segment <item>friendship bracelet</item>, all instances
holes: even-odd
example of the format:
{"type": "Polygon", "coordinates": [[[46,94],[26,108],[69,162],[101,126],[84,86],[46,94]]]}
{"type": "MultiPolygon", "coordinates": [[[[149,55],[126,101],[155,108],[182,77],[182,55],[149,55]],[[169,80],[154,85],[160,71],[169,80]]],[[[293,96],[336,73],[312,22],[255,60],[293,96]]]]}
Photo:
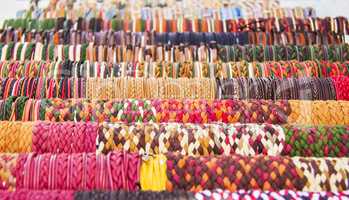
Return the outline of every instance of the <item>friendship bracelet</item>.
{"type": "Polygon", "coordinates": [[[166,156],[162,155],[144,155],[143,158],[140,170],[140,185],[142,190],[145,191],[164,191],[166,188],[166,184],[167,178],[165,174],[166,174],[166,156]]]}
{"type": "Polygon", "coordinates": [[[33,152],[42,153],[69,153],[94,152],[96,151],[95,142],[97,136],[97,132],[98,128],[97,124],[91,123],[64,123],[56,124],[41,122],[36,122],[33,128],[32,134],[33,139],[32,144],[33,152]]]}
{"type": "MultiPolygon", "coordinates": [[[[161,176],[167,177],[166,190],[171,191],[178,189],[184,189],[187,191],[199,192],[206,189],[215,189],[222,188],[233,192],[242,189],[246,190],[253,189],[262,189],[266,191],[287,189],[298,191],[312,191],[316,192],[325,191],[343,192],[348,189],[345,182],[348,175],[348,168],[349,162],[347,158],[329,158],[279,157],[269,157],[213,156],[208,157],[206,156],[195,157],[169,153],[166,156],[166,171],[160,171],[161,176]],[[317,180],[315,176],[322,176],[322,180],[317,180]],[[255,173],[253,174],[249,173],[252,169],[255,173]]],[[[66,159],[68,154],[61,154],[57,156],[46,154],[36,155],[27,155],[23,154],[19,156],[15,169],[9,167],[14,171],[7,173],[16,178],[16,189],[34,189],[34,180],[35,174],[41,174],[39,178],[39,189],[49,189],[49,185],[53,186],[53,189],[66,189],[66,185],[60,181],[73,180],[72,188],[76,190],[81,190],[85,188],[78,184],[84,183],[87,177],[83,176],[85,169],[88,174],[100,175],[106,178],[110,175],[114,178],[109,182],[108,179],[100,179],[96,177],[95,182],[88,180],[89,184],[86,189],[106,189],[110,188],[110,183],[115,184],[114,189],[123,188],[133,191],[138,188],[134,185],[127,185],[126,182],[120,182],[121,179],[114,179],[126,172],[128,173],[126,179],[134,183],[138,181],[138,176],[143,177],[144,171],[134,171],[140,163],[138,156],[130,154],[114,153],[105,156],[96,156],[92,154],[70,154],[73,159],[66,159]],[[67,173],[68,162],[72,162],[72,173],[67,173]],[[112,168],[111,175],[100,167],[108,168],[109,164],[112,168]],[[47,176],[50,174],[62,174],[56,178],[51,176],[51,184],[47,176]],[[65,179],[63,177],[74,175],[77,179],[65,179]],[[103,186],[102,181],[108,181],[109,183],[103,186]],[[125,166],[125,161],[132,165],[125,166]],[[26,169],[26,173],[19,173],[26,169]],[[119,161],[120,156],[125,156],[119,161]],[[60,168],[55,166],[59,164],[60,168]],[[25,180],[28,181],[23,185],[25,180]]],[[[6,160],[3,165],[8,167],[11,162],[16,162],[16,157],[12,156],[12,161],[6,160]]],[[[5,179],[10,185],[12,179],[7,179],[5,179]]],[[[3,154],[1,158],[6,158],[7,154],[3,154]]]]}
{"type": "MultiPolygon", "coordinates": [[[[128,19],[115,19],[109,20],[98,18],[73,20],[60,18],[56,19],[49,19],[50,23],[46,20],[35,20],[34,22],[44,25],[44,28],[54,28],[51,26],[56,26],[56,31],[61,31],[70,26],[66,27],[60,25],[66,23],[82,23],[78,20],[82,20],[86,23],[88,23],[90,28],[79,29],[79,31],[85,31],[100,32],[102,29],[96,27],[104,26],[101,23],[110,23],[114,24],[103,29],[104,31],[108,30],[119,31],[145,32],[146,30],[144,25],[146,22],[152,24],[154,31],[162,33],[165,32],[186,32],[190,30],[194,32],[222,32],[223,26],[227,26],[236,24],[239,31],[250,31],[259,32],[263,31],[268,32],[273,32],[266,27],[274,27],[281,24],[283,26],[277,30],[278,33],[283,32],[315,32],[314,27],[310,30],[303,25],[310,23],[310,27],[314,22],[322,26],[322,32],[332,32],[340,34],[346,31],[342,28],[338,30],[331,30],[326,28],[323,24],[327,23],[332,20],[336,20],[336,22],[343,26],[347,23],[347,19],[342,17],[332,18],[307,18],[297,19],[296,23],[297,29],[293,29],[289,28],[288,18],[282,17],[276,19],[270,18],[261,18],[257,20],[253,18],[247,19],[231,19],[228,21],[221,19],[212,19],[212,16],[208,19],[198,19],[195,16],[195,20],[191,20],[187,18],[176,19],[174,18],[165,20],[161,19],[147,19],[133,18],[132,20],[128,19]],[[49,24],[51,23],[53,24],[46,27],[44,24],[49,24]],[[168,26],[169,22],[173,24],[173,26],[168,26]],[[118,24],[124,24],[124,27],[119,26],[118,24]]],[[[17,19],[13,20],[8,20],[5,24],[4,29],[13,26],[17,29],[20,27],[14,25],[21,22],[22,19],[17,19]]],[[[24,23],[22,29],[31,30],[29,24],[24,23]]],[[[229,32],[237,32],[237,29],[230,29],[229,32]]],[[[37,32],[27,32],[33,34],[37,34],[37,32]]]]}
{"type": "Polygon", "coordinates": [[[298,101],[290,100],[289,103],[290,103],[292,112],[288,117],[288,124],[301,124],[305,125],[309,124],[326,125],[338,125],[342,124],[343,125],[348,122],[347,115],[345,114],[347,111],[345,104],[347,103],[343,101],[327,101],[323,102],[319,101],[298,101]]]}
{"type": "Polygon", "coordinates": [[[139,173],[140,161],[139,156],[135,154],[117,153],[116,152],[108,155],[82,154],[60,154],[55,155],[51,154],[43,154],[35,155],[21,154],[18,159],[16,168],[11,174],[15,175],[16,179],[16,189],[38,189],[42,190],[53,189],[68,189],[66,182],[68,180],[72,181],[69,184],[73,190],[86,190],[99,189],[106,190],[108,189],[133,191],[138,189],[139,173]],[[41,174],[35,180],[35,176],[31,176],[31,173],[41,174]],[[71,166],[70,170],[73,173],[68,173],[67,166],[71,166]],[[111,167],[111,171],[102,169],[111,167]],[[35,182],[39,183],[38,187],[35,186],[35,182]],[[67,159],[68,155],[72,157],[72,159],[67,159]],[[106,179],[109,175],[112,179],[106,179]],[[22,173],[26,170],[29,173],[22,173]],[[106,184],[102,183],[106,180],[106,184]],[[114,188],[110,186],[114,184],[114,188]]]}
{"type": "Polygon", "coordinates": [[[181,191],[168,192],[166,191],[157,192],[147,191],[130,192],[122,191],[109,192],[101,191],[79,191],[74,193],[74,199],[77,200],[93,199],[98,198],[102,198],[106,200],[118,199],[122,200],[131,199],[142,199],[146,200],[157,199],[178,199],[189,200],[194,199],[194,194],[189,192],[181,191]]]}
{"type": "Polygon", "coordinates": [[[0,147],[3,152],[19,153],[24,152],[51,153],[77,153],[88,152],[107,153],[114,150],[138,153],[142,155],[163,154],[169,152],[179,152],[183,155],[238,155],[251,156],[255,155],[321,157],[346,157],[349,153],[346,143],[349,139],[345,136],[349,129],[345,126],[295,126],[287,125],[283,126],[266,124],[193,124],[164,123],[158,124],[146,123],[142,124],[104,123],[98,125],[94,123],[70,122],[51,123],[47,122],[26,123],[14,122],[0,122],[1,134],[0,147]]]}
{"type": "Polygon", "coordinates": [[[235,122],[258,123],[266,122],[280,124],[286,123],[286,116],[289,115],[290,108],[286,100],[273,103],[272,101],[249,101],[227,100],[216,101],[196,100],[131,100],[98,101],[93,100],[94,103],[82,100],[70,101],[64,101],[58,99],[51,101],[54,105],[46,107],[46,120],[55,121],[69,120],[86,121],[94,121],[135,122],[162,122],[205,123],[216,122],[220,121],[233,123],[235,122]],[[89,110],[94,107],[98,110],[89,110]],[[104,108],[103,112],[97,111],[104,108]],[[262,105],[267,106],[265,110],[262,105]],[[245,111],[240,113],[240,109],[245,111]],[[61,106],[65,104],[67,106],[61,106]]]}
{"type": "Polygon", "coordinates": [[[61,191],[57,190],[51,191],[46,190],[42,191],[32,190],[19,190],[14,192],[2,191],[0,193],[5,199],[22,198],[23,200],[38,199],[53,199],[80,200],[100,198],[107,200],[118,199],[122,200],[131,199],[142,199],[146,200],[155,199],[179,199],[188,200],[192,199],[201,200],[208,200],[214,198],[236,198],[240,199],[247,198],[253,199],[254,198],[262,198],[267,200],[276,198],[279,199],[284,200],[292,198],[295,199],[299,198],[303,199],[322,198],[335,198],[339,199],[348,198],[348,192],[308,192],[288,190],[274,191],[273,192],[254,190],[241,190],[237,192],[232,192],[225,190],[218,189],[213,191],[207,190],[197,193],[193,193],[182,191],[166,192],[168,191],[158,192],[152,192],[148,191],[133,193],[135,192],[127,192],[123,191],[113,192],[91,191],[61,191]]]}
{"type": "Polygon", "coordinates": [[[18,162],[17,163],[18,155],[19,154],[1,154],[0,157],[0,179],[1,183],[0,187],[2,191],[3,190],[14,191],[16,188],[16,178],[12,171],[16,169],[18,162]]]}
{"type": "MultiPolygon", "coordinates": [[[[97,55],[99,52],[103,53],[100,45],[92,43],[85,43],[81,45],[48,45],[48,56],[42,60],[59,61],[69,61],[71,57],[76,62],[83,61],[115,63],[134,63],[138,62],[142,65],[146,63],[157,62],[164,62],[160,68],[161,76],[157,77],[169,76],[170,72],[169,69],[165,70],[165,66],[171,66],[175,62],[184,63],[186,60],[190,67],[195,62],[205,63],[205,62],[217,64],[218,61],[231,62],[237,62],[245,60],[249,62],[280,61],[289,61],[296,60],[301,61],[316,60],[335,61],[346,62],[349,58],[348,49],[348,44],[316,45],[305,45],[300,47],[292,45],[280,45],[276,44],[271,46],[257,45],[229,44],[217,44],[210,42],[210,46],[214,46],[214,48],[208,48],[201,43],[184,45],[180,44],[170,44],[169,46],[167,42],[163,44],[154,44],[146,46],[142,46],[135,44],[115,44],[114,48],[109,49],[110,54],[119,53],[126,54],[115,60],[107,56],[97,55]],[[69,54],[69,50],[63,57],[63,50],[71,47],[80,49],[81,58],[69,54]],[[174,53],[163,57],[163,51],[169,51],[174,53]],[[220,55],[216,53],[224,50],[230,53],[220,55]],[[325,48],[331,50],[330,54],[321,50],[321,48],[325,48]],[[96,60],[96,56],[100,56],[100,59],[96,60]],[[150,51],[154,53],[142,53],[150,51]]],[[[18,54],[21,50],[21,56],[20,61],[30,60],[34,61],[31,56],[42,53],[42,48],[34,43],[21,43],[10,43],[14,46],[24,45],[22,48],[13,49],[13,54],[18,54]]],[[[12,56],[8,51],[12,51],[11,46],[5,45],[1,49],[3,56],[2,61],[9,61],[13,59],[5,59],[12,56]]],[[[193,72],[191,68],[183,66],[181,72],[181,77],[192,76],[193,72]]],[[[137,70],[133,69],[130,75],[134,77],[137,70]]],[[[199,68],[205,69],[205,65],[199,68]]],[[[138,72],[141,74],[141,70],[138,72]]]]}
{"type": "Polygon", "coordinates": [[[30,122],[26,123],[14,122],[8,122],[2,121],[4,122],[0,122],[1,129],[0,134],[2,139],[0,141],[0,152],[17,153],[22,153],[31,152],[32,150],[32,130],[33,124],[30,122]]]}
{"type": "Polygon", "coordinates": [[[34,78],[24,78],[20,79],[5,79],[1,87],[3,98],[5,98],[12,95],[17,96],[25,96],[31,98],[52,98],[56,97],[65,98],[71,98],[74,96],[80,97],[85,97],[85,91],[80,91],[85,89],[83,87],[79,87],[78,88],[79,84],[75,85],[76,81],[80,81],[77,79],[71,79],[67,78],[61,79],[56,79],[34,78]],[[78,89],[74,94],[70,87],[77,87],[78,89]],[[46,94],[44,93],[46,90],[46,94]]]}
{"type": "Polygon", "coordinates": [[[240,199],[247,198],[263,198],[267,200],[277,198],[283,200],[294,198],[310,199],[315,198],[336,198],[340,199],[349,197],[348,196],[347,192],[341,192],[337,193],[329,192],[302,192],[289,190],[285,190],[269,192],[264,192],[256,190],[241,190],[237,192],[232,192],[225,190],[218,189],[211,191],[207,190],[197,193],[193,193],[181,191],[167,192],[151,192],[149,191],[133,193],[135,192],[126,192],[122,191],[116,192],[88,191],[81,192],[63,191],[39,191],[21,190],[14,192],[10,192],[2,191],[1,194],[5,198],[15,198],[20,197],[26,200],[34,198],[37,199],[55,199],[53,198],[72,200],[80,200],[102,198],[106,200],[118,199],[122,200],[131,199],[142,199],[146,200],[155,199],[179,199],[187,200],[191,199],[202,200],[206,200],[214,198],[236,198],[240,199]]]}
{"type": "Polygon", "coordinates": [[[189,98],[193,98],[214,99],[215,97],[216,84],[214,80],[204,79],[186,79],[182,78],[178,79],[158,79],[158,84],[154,84],[153,79],[135,78],[130,78],[122,80],[124,88],[111,83],[115,82],[119,82],[119,80],[114,78],[110,79],[87,79],[87,84],[87,97],[94,99],[126,98],[164,98],[166,99],[171,98],[178,99],[189,98]],[[146,88],[159,88],[160,86],[164,90],[156,90],[151,93],[150,94],[146,88]],[[125,94],[119,92],[120,91],[127,90],[127,93],[125,94]]]}
{"type": "Polygon", "coordinates": [[[138,152],[141,154],[158,154],[170,152],[179,152],[183,155],[231,155],[235,154],[247,156],[256,155],[273,155],[319,157],[323,156],[338,157],[345,157],[349,152],[345,144],[348,139],[346,136],[347,130],[346,126],[282,126],[263,124],[264,125],[248,124],[235,125],[219,124],[206,124],[202,125],[186,124],[113,124],[104,123],[100,125],[97,141],[98,141],[97,152],[105,153],[115,150],[134,152],[138,152]],[[328,140],[323,140],[320,138],[328,138],[328,140]],[[153,137],[152,133],[157,133],[153,137]]]}
{"type": "Polygon", "coordinates": [[[180,190],[198,192],[206,189],[210,190],[219,188],[228,190],[234,192],[243,189],[247,190],[258,189],[265,191],[285,190],[308,191],[320,192],[323,191],[330,191],[341,192],[347,190],[346,181],[348,174],[348,168],[349,160],[345,158],[344,159],[332,158],[307,158],[297,157],[293,158],[287,157],[254,157],[226,156],[204,157],[181,156],[177,154],[167,154],[167,176],[168,180],[166,186],[167,191],[180,190]],[[318,176],[324,177],[320,180],[315,178],[318,176]]]}
{"type": "Polygon", "coordinates": [[[309,192],[288,190],[274,191],[247,190],[240,190],[236,192],[231,192],[227,190],[218,189],[213,191],[205,190],[201,192],[195,193],[195,199],[200,200],[208,200],[214,198],[226,198],[231,199],[235,198],[240,199],[255,199],[262,198],[266,200],[273,199],[278,199],[282,200],[291,199],[309,199],[318,198],[322,199],[331,198],[348,198],[348,194],[349,195],[347,191],[343,192],[309,192]]]}
{"type": "Polygon", "coordinates": [[[74,192],[72,191],[60,191],[56,190],[52,191],[48,190],[44,191],[40,191],[36,190],[37,191],[27,190],[17,190],[15,191],[10,192],[8,191],[0,191],[0,196],[5,199],[21,199],[25,200],[36,199],[40,200],[49,199],[56,199],[73,200],[74,198],[74,192]]]}
{"type": "MultiPolygon", "coordinates": [[[[214,122],[235,123],[251,123],[293,124],[334,125],[343,125],[349,123],[349,119],[346,114],[348,107],[346,101],[313,101],[281,100],[277,101],[263,100],[182,100],[166,99],[140,100],[96,100],[80,99],[76,100],[70,99],[66,100],[58,99],[43,99],[41,100],[32,101],[32,106],[40,101],[41,107],[32,107],[30,110],[41,114],[28,120],[33,120],[37,119],[53,121],[92,121],[101,122],[105,121],[120,122],[171,122],[194,123],[210,123],[214,122]]],[[[14,111],[18,102],[16,97],[10,97],[4,101],[4,106],[1,111],[0,118],[8,120],[20,120],[24,117],[14,111]]]]}
{"type": "Polygon", "coordinates": [[[138,152],[145,155],[152,154],[160,154],[170,152],[179,152],[184,155],[214,155],[222,154],[227,155],[236,154],[248,156],[261,154],[268,155],[280,155],[285,142],[285,135],[281,127],[272,125],[257,125],[253,124],[237,125],[213,124],[198,125],[192,124],[177,124],[173,123],[167,124],[110,124],[104,123],[100,125],[98,139],[97,137],[98,145],[97,152],[101,152],[106,153],[113,150],[118,150],[134,152],[138,152]],[[127,141],[124,145],[120,142],[127,141]],[[156,136],[151,134],[156,132],[156,136]],[[149,138],[146,140],[143,138],[149,138]]]}
{"type": "Polygon", "coordinates": [[[349,87],[347,80],[349,80],[349,78],[345,76],[341,76],[339,77],[335,77],[332,79],[334,84],[335,89],[337,94],[337,99],[340,100],[349,100],[349,93],[347,91],[349,87]]]}
{"type": "MultiPolygon", "coordinates": [[[[242,99],[293,99],[316,100],[335,100],[338,98],[333,95],[331,96],[333,89],[335,83],[333,83],[336,78],[327,80],[325,79],[312,78],[290,79],[264,79],[264,86],[262,84],[258,84],[262,78],[251,78],[247,79],[243,78],[239,78],[235,80],[226,79],[218,80],[218,94],[220,94],[219,99],[231,99],[236,96],[242,99]],[[267,91],[263,91],[264,87],[270,88],[271,88],[273,95],[269,97],[267,91]],[[249,88],[249,91],[247,93],[240,90],[234,90],[234,88],[249,88]],[[325,94],[323,95],[317,94],[319,90],[325,94]],[[235,81],[241,83],[235,85],[235,81]],[[296,87],[297,84],[300,87],[296,87]]],[[[336,87],[339,89],[334,91],[341,93],[346,94],[346,88],[342,88],[336,87]]],[[[345,79],[342,79],[340,83],[336,84],[346,84],[345,79]]]]}
{"type": "Polygon", "coordinates": [[[345,85],[349,80],[339,77],[335,77],[331,79],[308,78],[292,79],[264,79],[263,84],[259,83],[262,78],[250,79],[241,78],[231,81],[226,79],[215,81],[211,79],[158,79],[156,85],[153,79],[135,78],[122,78],[123,85],[115,85],[114,82],[119,82],[118,78],[106,79],[47,79],[48,85],[47,94],[41,96],[42,88],[36,88],[41,79],[15,79],[5,80],[2,86],[2,93],[5,98],[11,95],[24,96],[39,98],[52,98],[56,97],[65,98],[70,98],[74,96],[83,97],[94,99],[123,98],[152,98],[178,99],[189,98],[214,99],[216,96],[221,99],[281,99],[326,100],[347,100],[342,96],[348,93],[349,88],[340,86],[340,84],[345,85]],[[82,95],[85,91],[77,81],[87,82],[87,93],[82,95]],[[159,90],[155,90],[149,94],[149,88],[162,88],[159,90]],[[267,91],[263,91],[265,87],[271,88],[272,95],[267,91]],[[120,93],[120,91],[127,91],[127,93],[120,93]],[[18,89],[22,93],[17,93],[18,89]],[[12,85],[16,86],[10,89],[12,85]],[[77,88],[75,91],[72,87],[77,88]],[[36,94],[37,91],[41,93],[36,94]],[[29,88],[30,90],[25,92],[29,88]]]}

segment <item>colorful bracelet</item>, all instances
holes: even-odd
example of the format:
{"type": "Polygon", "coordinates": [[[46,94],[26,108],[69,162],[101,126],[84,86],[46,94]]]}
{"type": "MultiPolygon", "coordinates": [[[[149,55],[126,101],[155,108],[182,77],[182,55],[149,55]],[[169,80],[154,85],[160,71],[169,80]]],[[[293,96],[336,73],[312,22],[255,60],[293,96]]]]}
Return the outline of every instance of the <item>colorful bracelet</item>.
{"type": "Polygon", "coordinates": [[[210,190],[219,188],[231,191],[237,191],[241,189],[249,190],[256,189],[267,191],[275,191],[283,189],[301,191],[311,191],[316,192],[327,191],[340,192],[348,190],[347,179],[349,172],[349,160],[346,158],[307,158],[297,157],[293,158],[287,157],[274,157],[262,156],[252,157],[230,156],[204,156],[200,157],[186,156],[182,156],[178,154],[167,154],[167,182],[166,187],[168,191],[179,190],[198,192],[206,189],[210,190]],[[320,179],[315,177],[322,177],[320,179]]]}

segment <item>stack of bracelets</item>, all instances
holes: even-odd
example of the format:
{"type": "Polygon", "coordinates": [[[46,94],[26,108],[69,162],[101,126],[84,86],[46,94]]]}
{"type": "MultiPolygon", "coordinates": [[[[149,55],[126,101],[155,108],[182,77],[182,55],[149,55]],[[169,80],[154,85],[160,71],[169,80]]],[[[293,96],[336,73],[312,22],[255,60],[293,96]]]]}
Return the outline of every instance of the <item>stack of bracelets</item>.
{"type": "Polygon", "coordinates": [[[0,33],[0,200],[37,200],[142,199],[146,200],[163,199],[200,200],[225,199],[349,199],[349,45],[344,42],[349,30],[349,20],[344,17],[318,18],[312,8],[282,9],[278,1],[244,0],[237,4],[223,3],[219,0],[202,2],[207,8],[189,8],[197,1],[189,0],[182,5],[171,1],[140,1],[134,5],[126,2],[111,5],[109,0],[100,3],[100,10],[92,6],[90,11],[82,7],[69,5],[68,1],[55,0],[45,10],[33,7],[21,18],[6,20],[0,33]]]}

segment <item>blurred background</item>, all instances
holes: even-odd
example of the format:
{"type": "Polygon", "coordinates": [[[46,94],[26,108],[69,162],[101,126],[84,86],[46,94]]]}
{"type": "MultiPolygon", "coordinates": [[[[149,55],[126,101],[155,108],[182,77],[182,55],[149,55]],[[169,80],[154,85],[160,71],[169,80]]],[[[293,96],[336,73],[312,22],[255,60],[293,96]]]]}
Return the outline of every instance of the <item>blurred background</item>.
{"type": "MultiPolygon", "coordinates": [[[[291,7],[300,6],[305,7],[309,6],[314,8],[317,12],[317,16],[321,17],[328,16],[344,16],[349,17],[349,0],[279,0],[281,5],[284,7],[291,7]],[[335,4],[337,6],[331,6],[335,4]]],[[[4,18],[10,18],[15,17],[18,10],[22,10],[28,8],[31,0],[0,0],[3,4],[1,6],[0,19],[2,22],[4,18]]],[[[50,0],[40,0],[39,5],[46,7],[50,0]]],[[[84,0],[79,0],[82,1],[84,0]]],[[[142,1],[144,0],[139,0],[142,1]]],[[[269,0],[264,0],[267,1],[269,0]]]]}

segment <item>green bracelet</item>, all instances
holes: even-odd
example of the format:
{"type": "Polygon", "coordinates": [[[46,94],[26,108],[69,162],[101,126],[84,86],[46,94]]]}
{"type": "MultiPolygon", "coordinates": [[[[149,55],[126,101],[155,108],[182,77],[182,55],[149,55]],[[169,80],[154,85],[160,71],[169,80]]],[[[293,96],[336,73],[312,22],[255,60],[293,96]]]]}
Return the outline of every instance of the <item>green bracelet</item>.
{"type": "Polygon", "coordinates": [[[16,119],[19,120],[17,119],[22,119],[23,111],[24,113],[24,108],[26,103],[29,99],[29,97],[23,96],[21,97],[19,97],[17,101],[16,108],[16,119]]]}
{"type": "Polygon", "coordinates": [[[8,42],[8,47],[6,53],[6,60],[10,60],[12,55],[10,54],[12,54],[12,50],[13,50],[15,44],[13,43],[15,42],[10,42],[9,44],[8,42]]]}
{"type": "Polygon", "coordinates": [[[63,57],[65,60],[69,60],[69,45],[64,45],[63,50],[64,54],[63,57]]]}
{"type": "Polygon", "coordinates": [[[4,43],[0,43],[0,59],[2,55],[2,48],[4,47],[4,43]]]}
{"type": "Polygon", "coordinates": [[[16,60],[20,60],[21,58],[21,54],[24,44],[22,43],[20,44],[19,45],[17,50],[18,51],[13,53],[16,53],[16,60]]]}
{"type": "Polygon", "coordinates": [[[54,61],[54,49],[55,47],[52,43],[49,47],[49,59],[50,61],[54,61]]]}
{"type": "Polygon", "coordinates": [[[86,59],[86,52],[88,44],[82,44],[81,47],[81,61],[86,61],[87,57],[86,59]]]}
{"type": "Polygon", "coordinates": [[[35,44],[33,43],[29,43],[31,44],[28,44],[25,54],[25,59],[30,60],[32,55],[32,51],[35,46],[35,44]]]}
{"type": "Polygon", "coordinates": [[[45,60],[47,59],[47,51],[48,45],[44,44],[42,50],[42,58],[40,59],[45,60]]]}
{"type": "Polygon", "coordinates": [[[8,121],[10,119],[12,110],[12,106],[13,102],[18,98],[14,96],[11,96],[9,97],[5,100],[4,108],[4,112],[2,118],[4,120],[8,121]]]}

